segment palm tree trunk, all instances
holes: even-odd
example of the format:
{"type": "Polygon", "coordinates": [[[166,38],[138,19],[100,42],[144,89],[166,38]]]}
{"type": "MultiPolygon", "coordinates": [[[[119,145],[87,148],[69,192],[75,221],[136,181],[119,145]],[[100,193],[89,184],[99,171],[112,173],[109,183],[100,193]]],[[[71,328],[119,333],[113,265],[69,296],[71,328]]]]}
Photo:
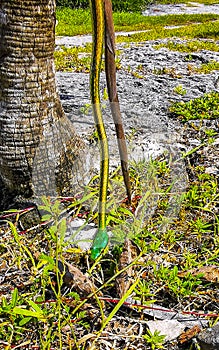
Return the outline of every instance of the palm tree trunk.
{"type": "Polygon", "coordinates": [[[10,196],[21,195],[28,198],[34,194],[62,194],[70,191],[72,184],[72,166],[84,144],[76,134],[70,122],[65,117],[56,88],[54,62],[53,55],[55,43],[55,0],[17,0],[9,1],[1,0],[0,5],[0,172],[2,184],[6,190],[3,194],[4,198],[6,193],[10,196]]]}

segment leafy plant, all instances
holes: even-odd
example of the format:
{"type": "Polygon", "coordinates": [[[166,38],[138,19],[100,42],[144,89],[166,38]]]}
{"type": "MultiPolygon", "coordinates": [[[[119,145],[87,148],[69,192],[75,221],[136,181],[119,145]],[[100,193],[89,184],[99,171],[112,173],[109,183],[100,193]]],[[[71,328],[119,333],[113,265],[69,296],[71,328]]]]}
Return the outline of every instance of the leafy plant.
{"type": "Polygon", "coordinates": [[[56,69],[58,71],[62,71],[81,72],[88,73],[90,70],[91,52],[91,47],[88,53],[88,47],[90,46],[85,47],[87,48],[83,48],[77,47],[67,48],[63,47],[61,50],[57,51],[54,52],[54,56],[56,69]]]}
{"type": "Polygon", "coordinates": [[[185,122],[189,120],[198,119],[215,119],[219,117],[219,112],[218,108],[219,100],[219,93],[213,91],[213,92],[206,94],[202,97],[197,98],[189,101],[187,102],[179,102],[175,103],[170,107],[170,111],[179,117],[179,119],[183,122],[185,122]]]}
{"type": "MultiPolygon", "coordinates": [[[[98,195],[97,186],[99,178],[95,176],[83,192],[63,206],[63,198],[56,200],[44,197],[42,206],[44,226],[39,225],[39,231],[33,229],[21,235],[19,231],[19,213],[12,222],[5,223],[1,229],[1,268],[5,275],[1,288],[0,311],[1,318],[0,337],[7,349],[15,347],[29,346],[37,344],[42,349],[58,348],[87,349],[89,340],[95,346],[105,328],[114,322],[115,315],[124,317],[124,310],[120,310],[127,298],[136,299],[145,305],[150,305],[155,301],[176,308],[179,312],[186,309],[208,309],[214,312],[218,292],[217,284],[211,283],[208,289],[201,276],[194,276],[187,270],[205,265],[218,264],[219,244],[219,219],[216,211],[219,197],[217,177],[206,173],[204,167],[196,166],[190,162],[192,156],[205,145],[211,146],[211,142],[217,135],[217,129],[208,129],[200,126],[195,129],[201,138],[199,147],[189,151],[183,155],[191,178],[180,203],[179,215],[173,218],[164,229],[162,225],[170,201],[175,198],[171,192],[171,173],[172,161],[164,155],[156,160],[133,162],[130,167],[131,179],[134,194],[131,206],[126,203],[121,174],[117,168],[111,175],[108,196],[107,223],[112,233],[111,242],[115,247],[92,265],[87,252],[82,252],[78,247],[74,232],[71,241],[65,242],[67,226],[66,218],[73,221],[78,216],[84,219],[83,226],[78,228],[77,233],[89,223],[96,224],[98,195]],[[65,285],[65,261],[77,266],[94,280],[102,294],[112,296],[113,302],[107,301],[107,313],[102,299],[93,292],[82,300],[76,291],[65,285]],[[119,274],[129,269],[133,270],[130,275],[132,286],[113,308],[116,285],[115,281],[119,274]],[[119,272],[117,268],[125,238],[133,240],[137,252],[136,257],[119,272]],[[153,215],[147,215],[151,205],[153,209],[153,215]],[[60,272],[59,261],[64,267],[60,272]],[[93,332],[89,331],[92,324],[93,332]]],[[[114,13],[116,30],[129,30],[146,29],[148,33],[137,34],[133,37],[119,37],[119,41],[138,41],[163,37],[208,37],[218,38],[218,22],[210,22],[218,19],[218,15],[208,14],[196,16],[179,15],[147,17],[137,13],[123,13],[114,13]],[[167,29],[163,26],[185,24],[183,28],[167,29]]],[[[212,93],[184,104],[175,104],[175,114],[183,121],[206,118],[211,119],[218,118],[218,93],[212,93]]],[[[56,34],[71,35],[91,32],[90,11],[81,9],[75,10],[63,8],[57,10],[58,25],[56,34]]],[[[55,55],[57,69],[88,72],[90,63],[91,45],[81,48],[59,48],[55,55]]],[[[219,51],[215,42],[193,40],[181,47],[169,43],[169,49],[177,48],[182,51],[208,49],[219,51]]],[[[164,336],[157,332],[149,332],[142,337],[152,350],[165,348],[164,336]]],[[[211,62],[198,68],[192,65],[190,72],[207,72],[211,69],[217,69],[217,62],[211,62]]],[[[171,67],[157,72],[177,78],[176,70],[171,67]]],[[[129,73],[137,76],[144,72],[144,65],[139,65],[137,70],[129,73]]],[[[140,6],[140,1],[125,4],[117,1],[118,6],[140,6]]],[[[133,317],[133,309],[129,312],[126,306],[125,315],[133,317]]],[[[82,112],[88,113],[90,105],[84,105],[82,112]]],[[[132,130],[129,139],[133,141],[136,130],[132,130]]],[[[85,7],[85,1],[79,1],[76,6],[85,7]]],[[[71,2],[66,0],[60,1],[61,6],[71,2]]],[[[142,321],[136,316],[136,324],[142,321]]],[[[176,92],[183,92],[180,86],[176,92]]]]}
{"type": "Polygon", "coordinates": [[[177,85],[173,90],[174,92],[180,95],[185,95],[187,93],[186,89],[184,89],[182,85],[177,85]]]}
{"type": "Polygon", "coordinates": [[[201,280],[196,275],[195,277],[190,274],[189,274],[183,279],[178,277],[178,270],[177,266],[175,266],[171,269],[168,268],[161,265],[157,270],[156,266],[154,271],[156,278],[161,279],[165,284],[166,282],[166,288],[177,296],[181,295],[186,296],[192,295],[195,291],[196,288],[201,284],[201,280]]]}
{"type": "Polygon", "coordinates": [[[163,344],[166,336],[165,335],[161,335],[159,331],[155,330],[155,331],[153,334],[148,328],[147,333],[148,334],[143,335],[143,337],[146,341],[146,342],[150,344],[152,350],[158,349],[162,349],[164,348],[163,344]]]}
{"type": "MultiPolygon", "coordinates": [[[[168,40],[168,42],[159,44],[152,46],[156,49],[159,49],[164,47],[170,49],[168,50],[183,52],[190,52],[188,53],[197,52],[203,50],[208,50],[217,52],[219,51],[219,47],[217,43],[217,42],[206,40],[188,40],[184,43],[179,43],[176,41],[172,40],[168,40]]],[[[192,57],[190,54],[190,59],[192,59],[192,57]]]]}

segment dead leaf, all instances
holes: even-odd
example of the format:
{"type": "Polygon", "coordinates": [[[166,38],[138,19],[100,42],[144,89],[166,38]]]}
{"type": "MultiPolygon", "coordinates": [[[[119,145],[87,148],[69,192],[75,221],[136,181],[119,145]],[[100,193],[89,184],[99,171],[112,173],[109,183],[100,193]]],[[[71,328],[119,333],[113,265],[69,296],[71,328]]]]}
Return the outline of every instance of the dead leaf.
{"type": "Polygon", "coordinates": [[[117,295],[121,298],[122,298],[130,287],[131,283],[132,283],[133,271],[133,266],[131,266],[126,269],[126,267],[130,265],[132,262],[137,256],[139,252],[138,253],[138,248],[130,239],[126,238],[124,243],[123,250],[120,257],[119,261],[118,268],[119,271],[125,269],[116,279],[116,287],[117,295]]]}
{"type": "Polygon", "coordinates": [[[181,345],[182,344],[190,340],[194,337],[200,332],[201,332],[201,328],[197,325],[195,325],[195,326],[190,329],[189,329],[181,334],[179,337],[179,341],[181,345]]]}
{"type": "Polygon", "coordinates": [[[219,282],[219,266],[213,265],[210,266],[204,266],[200,268],[192,269],[184,272],[179,272],[178,275],[180,277],[184,277],[189,273],[194,276],[196,276],[200,274],[202,274],[202,277],[200,278],[207,280],[205,281],[217,283],[219,282]]]}
{"type": "MultiPolygon", "coordinates": [[[[88,296],[88,295],[97,291],[97,288],[91,280],[85,275],[81,272],[81,270],[74,266],[66,262],[66,267],[67,265],[68,270],[64,276],[63,279],[64,282],[67,286],[72,288],[76,290],[79,294],[79,295],[88,296]]],[[[98,296],[102,296],[102,292],[98,292],[98,296]]]]}

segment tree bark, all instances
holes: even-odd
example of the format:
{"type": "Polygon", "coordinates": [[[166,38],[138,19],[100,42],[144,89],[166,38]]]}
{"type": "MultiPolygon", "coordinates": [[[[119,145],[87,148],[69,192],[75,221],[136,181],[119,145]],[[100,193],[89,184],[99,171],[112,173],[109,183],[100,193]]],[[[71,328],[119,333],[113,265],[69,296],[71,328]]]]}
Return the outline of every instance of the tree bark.
{"type": "Polygon", "coordinates": [[[73,127],[64,114],[57,91],[55,79],[55,72],[53,55],[55,43],[55,0],[19,0],[7,1],[1,0],[0,5],[0,172],[2,185],[5,190],[2,196],[2,207],[6,201],[6,197],[10,198],[19,195],[28,198],[34,195],[57,195],[69,193],[72,188],[72,183],[74,163],[83,147],[83,142],[76,134],[73,127]]]}

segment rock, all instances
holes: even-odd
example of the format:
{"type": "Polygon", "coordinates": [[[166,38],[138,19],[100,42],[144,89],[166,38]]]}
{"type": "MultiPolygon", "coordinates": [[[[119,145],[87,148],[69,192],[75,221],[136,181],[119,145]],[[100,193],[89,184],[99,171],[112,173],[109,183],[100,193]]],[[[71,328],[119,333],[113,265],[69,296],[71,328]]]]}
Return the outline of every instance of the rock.
{"type": "Polygon", "coordinates": [[[219,324],[217,324],[211,328],[208,328],[202,332],[197,336],[197,339],[201,348],[201,350],[218,350],[219,348],[219,324]]]}
{"type": "Polygon", "coordinates": [[[166,320],[158,321],[160,320],[156,320],[154,321],[147,321],[146,323],[148,326],[152,334],[154,334],[156,330],[157,331],[161,334],[159,335],[165,335],[165,339],[164,340],[165,342],[174,340],[175,339],[182,333],[185,327],[184,324],[181,323],[176,320],[166,320]]]}

